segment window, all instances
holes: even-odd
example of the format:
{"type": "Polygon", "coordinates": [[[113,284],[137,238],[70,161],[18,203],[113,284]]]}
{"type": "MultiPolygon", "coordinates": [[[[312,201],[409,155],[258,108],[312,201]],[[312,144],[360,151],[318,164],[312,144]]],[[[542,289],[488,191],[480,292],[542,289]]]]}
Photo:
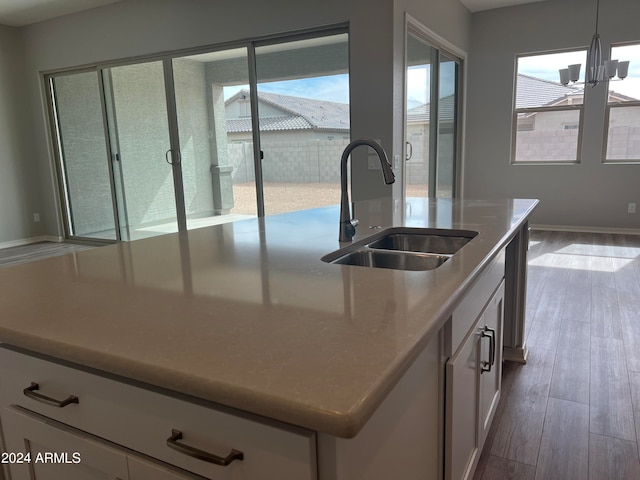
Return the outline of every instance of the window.
{"type": "Polygon", "coordinates": [[[586,50],[519,56],[517,60],[515,91],[515,104],[513,121],[512,164],[563,163],[576,163],[579,159],[579,149],[583,111],[584,90],[581,85],[572,85],[564,86],[559,83],[558,70],[570,64],[586,64],[586,50]]]}
{"type": "Polygon", "coordinates": [[[611,49],[611,59],[629,60],[630,64],[628,77],[621,81],[614,80],[610,81],[608,86],[609,90],[606,114],[607,133],[606,137],[605,162],[640,162],[640,44],[633,45],[615,46],[611,49]]]}

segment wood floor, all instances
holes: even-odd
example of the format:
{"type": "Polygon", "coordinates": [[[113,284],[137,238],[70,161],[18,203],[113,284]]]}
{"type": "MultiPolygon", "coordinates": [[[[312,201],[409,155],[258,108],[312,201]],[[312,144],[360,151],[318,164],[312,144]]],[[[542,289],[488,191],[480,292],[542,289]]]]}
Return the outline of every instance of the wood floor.
{"type": "Polygon", "coordinates": [[[640,479],[640,243],[640,236],[547,232],[532,232],[529,262],[526,344],[530,352],[527,365],[505,363],[502,398],[473,480],[623,480],[640,479]]]}
{"type": "Polygon", "coordinates": [[[70,243],[42,242],[6,248],[0,249],[0,268],[3,267],[37,260],[49,257],[61,255],[87,249],[94,248],[94,246],[85,245],[70,243]]]}

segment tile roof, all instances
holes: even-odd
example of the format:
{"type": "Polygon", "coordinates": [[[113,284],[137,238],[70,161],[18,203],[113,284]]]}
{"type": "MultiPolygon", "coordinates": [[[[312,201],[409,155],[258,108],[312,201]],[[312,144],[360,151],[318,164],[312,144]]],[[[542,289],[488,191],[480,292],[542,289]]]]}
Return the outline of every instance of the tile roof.
{"type": "Polygon", "coordinates": [[[517,95],[516,100],[516,108],[525,108],[538,107],[557,103],[569,96],[583,93],[583,88],[572,86],[565,86],[559,83],[522,74],[518,74],[516,91],[517,95]]]}
{"type": "MultiPolygon", "coordinates": [[[[300,130],[304,129],[349,132],[349,105],[341,103],[324,101],[300,97],[263,92],[258,92],[259,101],[270,105],[282,111],[282,115],[271,117],[260,117],[261,129],[269,131],[288,130],[300,130]]],[[[227,119],[227,132],[232,133],[247,132],[251,130],[251,119],[227,119]]],[[[248,95],[248,91],[242,90],[225,102],[229,104],[240,95],[248,95]]]]}
{"type": "MultiPolygon", "coordinates": [[[[349,132],[349,104],[324,101],[300,97],[264,92],[258,92],[259,100],[280,110],[282,115],[260,118],[261,129],[267,131],[310,130],[339,131],[349,132]]],[[[518,73],[516,107],[521,108],[537,107],[556,104],[568,97],[583,93],[583,88],[575,86],[564,86],[558,83],[518,73]]],[[[407,110],[407,121],[414,122],[430,122],[430,104],[426,103],[407,110]]],[[[440,117],[445,122],[453,121],[456,107],[454,94],[440,99],[440,117]]],[[[251,118],[227,119],[227,132],[232,133],[251,132],[251,118]]],[[[233,102],[237,97],[250,94],[247,90],[242,90],[228,100],[227,104],[233,102]]],[[[614,95],[624,96],[610,92],[614,95]]]]}
{"type": "MultiPolygon", "coordinates": [[[[439,117],[444,122],[453,122],[455,113],[456,104],[454,95],[450,95],[440,99],[439,108],[439,117]]],[[[430,102],[407,110],[407,121],[413,123],[428,123],[430,120],[430,102]]]]}
{"type": "MultiPolygon", "coordinates": [[[[313,126],[302,117],[301,116],[290,116],[266,117],[260,118],[260,129],[264,131],[301,130],[313,129],[313,126]]],[[[236,119],[227,119],[227,132],[230,133],[251,132],[252,128],[251,118],[240,118],[236,119]]]]}

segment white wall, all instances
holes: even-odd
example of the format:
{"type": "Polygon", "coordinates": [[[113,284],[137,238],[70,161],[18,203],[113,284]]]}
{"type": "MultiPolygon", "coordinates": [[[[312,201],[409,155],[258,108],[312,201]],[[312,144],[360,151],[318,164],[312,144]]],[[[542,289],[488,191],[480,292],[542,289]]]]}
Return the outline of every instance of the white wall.
{"type": "MultiPolygon", "coordinates": [[[[390,155],[402,153],[402,136],[398,131],[403,105],[401,94],[403,62],[398,38],[404,35],[396,29],[402,28],[405,9],[435,31],[463,48],[467,47],[470,13],[456,0],[327,0],[320,2],[289,0],[216,2],[208,0],[124,0],[117,3],[25,27],[20,30],[26,66],[26,86],[31,103],[29,112],[32,125],[28,152],[14,162],[22,172],[33,171],[40,177],[36,190],[42,192],[42,202],[31,209],[40,207],[45,233],[60,235],[51,157],[42,96],[41,72],[86,65],[94,63],[283,33],[289,31],[350,22],[351,114],[352,138],[367,136],[380,139],[390,155]]],[[[366,163],[356,159],[361,170],[355,172],[354,177],[360,180],[354,187],[354,198],[367,198],[390,195],[391,190],[382,183],[380,172],[363,169],[366,163]]],[[[29,230],[11,228],[10,238],[31,237],[36,230],[29,224],[29,230]]]]}
{"type": "Polygon", "coordinates": [[[30,140],[28,97],[24,88],[24,66],[21,52],[20,31],[16,28],[0,26],[0,245],[41,234],[40,224],[34,224],[32,214],[40,211],[40,198],[37,166],[29,164],[28,147],[30,140]]]}
{"type": "MultiPolygon", "coordinates": [[[[476,13],[472,16],[471,45],[468,78],[465,189],[467,197],[524,197],[541,199],[541,203],[533,218],[535,224],[603,229],[640,229],[640,215],[627,214],[627,203],[640,203],[640,165],[605,165],[601,162],[604,134],[604,111],[606,87],[587,88],[581,163],[576,165],[510,165],[511,127],[513,99],[515,58],[517,54],[567,48],[588,47],[595,25],[595,3],[582,0],[555,0],[476,13]]],[[[640,3],[634,0],[609,0],[601,5],[599,32],[603,42],[603,49],[608,49],[606,42],[640,41],[640,31],[637,26],[640,10],[640,3]]]]}

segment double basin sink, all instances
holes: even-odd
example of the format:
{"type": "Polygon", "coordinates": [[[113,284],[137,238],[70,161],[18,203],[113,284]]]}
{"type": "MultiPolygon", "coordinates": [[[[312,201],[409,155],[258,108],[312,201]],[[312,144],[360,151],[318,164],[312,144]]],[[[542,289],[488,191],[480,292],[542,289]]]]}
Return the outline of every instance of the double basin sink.
{"type": "Polygon", "coordinates": [[[419,271],[435,269],[444,263],[477,235],[476,231],[421,228],[398,227],[389,229],[342,249],[333,252],[321,258],[325,262],[335,264],[406,270],[419,271]]]}

